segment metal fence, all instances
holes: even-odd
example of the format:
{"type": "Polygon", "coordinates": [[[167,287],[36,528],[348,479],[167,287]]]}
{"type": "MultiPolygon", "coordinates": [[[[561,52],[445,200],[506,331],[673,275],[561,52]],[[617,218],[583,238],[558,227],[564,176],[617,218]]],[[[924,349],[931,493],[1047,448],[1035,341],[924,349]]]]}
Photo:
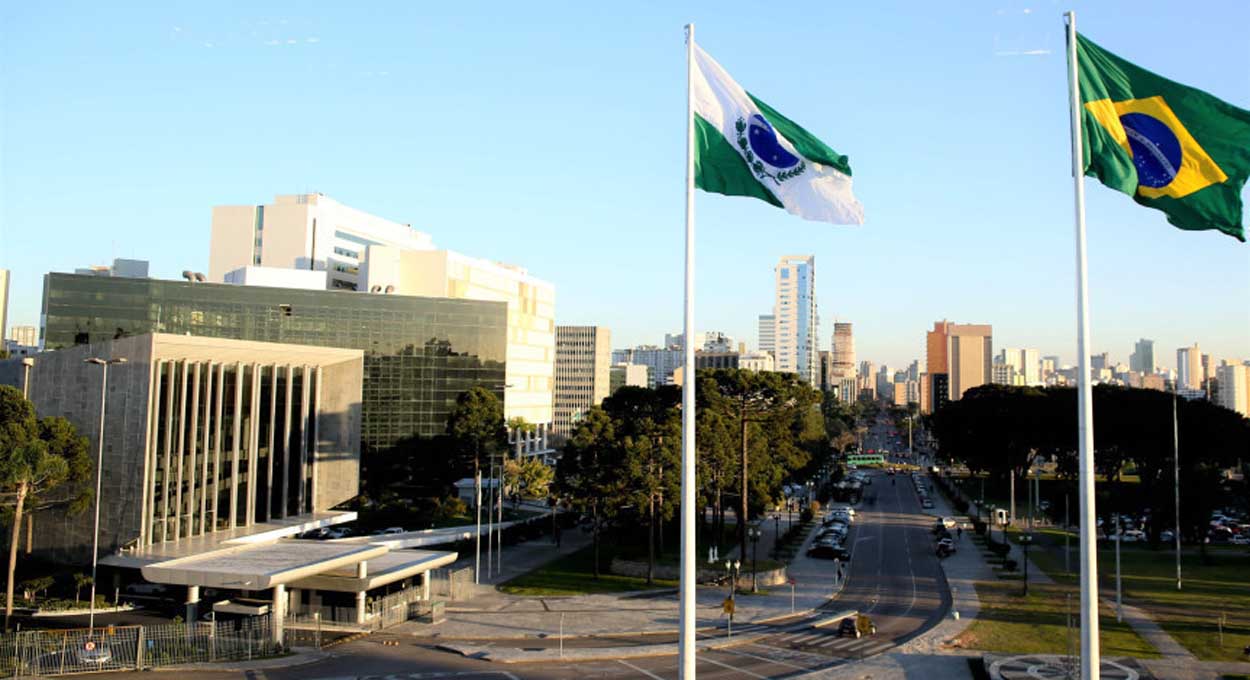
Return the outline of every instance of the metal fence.
{"type": "Polygon", "coordinates": [[[472,597],[474,585],[474,571],[472,567],[465,567],[458,569],[447,568],[434,569],[430,571],[432,599],[443,599],[449,601],[458,601],[472,597]]]}
{"type": "Polygon", "coordinates": [[[249,659],[275,654],[278,650],[274,641],[269,616],[261,616],[243,620],[148,626],[99,627],[92,632],[85,629],[28,631],[0,636],[0,674],[15,678],[109,671],[125,671],[188,663],[249,659]]]}

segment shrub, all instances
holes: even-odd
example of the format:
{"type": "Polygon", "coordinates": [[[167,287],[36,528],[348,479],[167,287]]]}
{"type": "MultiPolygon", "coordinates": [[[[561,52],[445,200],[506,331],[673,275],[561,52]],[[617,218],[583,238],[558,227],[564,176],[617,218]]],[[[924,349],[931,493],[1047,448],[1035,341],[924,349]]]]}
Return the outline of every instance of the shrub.
{"type": "Polygon", "coordinates": [[[1005,559],[1003,563],[1003,570],[1010,572],[1014,572],[1017,567],[1017,562],[1012,559],[1005,559]]]}

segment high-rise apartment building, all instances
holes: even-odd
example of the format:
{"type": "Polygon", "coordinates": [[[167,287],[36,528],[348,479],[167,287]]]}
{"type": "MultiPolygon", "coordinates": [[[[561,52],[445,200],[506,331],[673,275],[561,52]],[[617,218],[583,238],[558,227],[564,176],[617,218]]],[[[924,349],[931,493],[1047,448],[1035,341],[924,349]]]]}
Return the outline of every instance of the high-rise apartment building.
{"type": "Polygon", "coordinates": [[[1224,407],[1237,412],[1250,418],[1250,366],[1225,361],[1222,365],[1218,366],[1215,373],[1218,386],[1217,402],[1224,407]]]}
{"type": "MultiPolygon", "coordinates": [[[[1016,384],[1034,386],[1043,385],[1042,366],[1039,351],[1035,349],[1023,348],[1004,348],[999,354],[995,362],[1010,366],[1018,377],[1011,382],[1005,382],[999,384],[1016,384]]],[[[996,378],[993,382],[1000,383],[996,378]]]]}
{"type": "Polygon", "coordinates": [[[1151,374],[1155,372],[1154,341],[1146,339],[1141,339],[1134,344],[1134,350],[1130,356],[1130,370],[1140,374],[1151,374]]]}
{"type": "Polygon", "coordinates": [[[934,329],[926,334],[926,371],[930,376],[930,404],[933,409],[939,409],[948,400],[960,399],[967,390],[990,382],[992,378],[992,327],[988,324],[954,324],[947,321],[939,321],[934,323],[934,329]]]}
{"type": "Polygon", "coordinates": [[[774,270],[775,296],[774,306],[776,371],[797,373],[802,381],[815,385],[819,378],[818,333],[818,316],[815,289],[815,256],[783,256],[774,270]]]}
{"type": "Polygon", "coordinates": [[[776,317],[771,314],[758,316],[758,345],[759,351],[769,353],[775,355],[776,345],[776,317]]]}
{"type": "Polygon", "coordinates": [[[1091,355],[1091,369],[1098,371],[1105,369],[1110,369],[1112,366],[1107,352],[1091,355]]]}
{"type": "Polygon", "coordinates": [[[653,388],[660,385],[672,384],[673,372],[682,365],[684,360],[682,348],[663,348],[652,345],[645,345],[630,349],[614,350],[612,354],[612,364],[625,363],[642,365],[648,367],[648,387],[653,388]]]}
{"type": "Polygon", "coordinates": [[[1196,342],[1191,346],[1177,349],[1177,389],[1201,390],[1202,386],[1201,352],[1196,342]]]}
{"type": "Polygon", "coordinates": [[[853,378],[855,374],[855,350],[852,324],[848,322],[835,322],[832,343],[832,358],[834,375],[838,378],[853,378]]]}
{"type": "Polygon", "coordinates": [[[569,435],[578,420],[592,407],[600,404],[610,393],[610,360],[611,356],[610,329],[598,326],[557,326],[554,385],[553,432],[558,435],[569,435]]]}

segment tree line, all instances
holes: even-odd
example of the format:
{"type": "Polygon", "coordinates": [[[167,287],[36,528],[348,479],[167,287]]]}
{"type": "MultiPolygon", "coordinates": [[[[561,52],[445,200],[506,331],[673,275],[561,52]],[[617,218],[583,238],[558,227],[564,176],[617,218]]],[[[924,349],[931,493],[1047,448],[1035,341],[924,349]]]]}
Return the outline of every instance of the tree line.
{"type": "MultiPolygon", "coordinates": [[[[1223,471],[1250,461],[1250,419],[1205,400],[1174,399],[1172,394],[1155,390],[1099,385],[1093,388],[1095,466],[1113,488],[1120,491],[1126,471],[1132,471],[1141,483],[1141,496],[1154,518],[1173,517],[1174,455],[1174,431],[1179,453],[1182,523],[1184,535],[1202,541],[1209,516],[1229,490],[1223,471]],[[1177,428],[1172,429],[1175,404],[1177,428]]],[[[1078,474],[1077,397],[1075,388],[1045,388],[986,385],[971,389],[930,416],[930,426],[942,456],[965,464],[972,471],[1020,479],[1037,460],[1054,460],[1060,477],[1073,482],[1078,474]]],[[[1156,547],[1164,522],[1155,521],[1148,524],[1148,538],[1156,547]]]]}
{"type": "MultiPolygon", "coordinates": [[[[747,522],[781,500],[783,484],[804,478],[832,452],[831,425],[836,423],[835,436],[850,430],[844,411],[822,401],[822,395],[792,374],[731,369],[698,370],[696,414],[698,504],[702,535],[709,544],[723,544],[727,528],[726,514],[732,509],[740,554],[746,555],[747,522]]],[[[675,517],[680,505],[681,425],[681,393],[679,387],[663,386],[653,389],[625,386],[583,415],[565,445],[556,470],[556,492],[586,515],[593,535],[594,573],[598,576],[600,543],[605,528],[641,525],[646,535],[649,581],[655,566],[657,545],[663,546],[663,527],[675,517]]]]}

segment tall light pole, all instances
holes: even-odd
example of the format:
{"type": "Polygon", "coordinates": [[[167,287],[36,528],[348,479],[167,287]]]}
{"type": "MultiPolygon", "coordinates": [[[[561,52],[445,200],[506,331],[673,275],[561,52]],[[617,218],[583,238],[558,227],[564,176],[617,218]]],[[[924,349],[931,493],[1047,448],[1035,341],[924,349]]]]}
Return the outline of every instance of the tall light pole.
{"type": "Polygon", "coordinates": [[[34,364],[34,360],[29,357],[25,357],[20,361],[24,371],[23,384],[23,398],[29,399],[29,395],[30,371],[34,364]]]}
{"type": "Polygon", "coordinates": [[[105,409],[108,365],[124,363],[128,360],[124,358],[106,359],[93,357],[84,360],[84,362],[99,365],[102,369],[100,414],[99,422],[94,511],[92,562],[89,613],[89,637],[93,634],[97,581],[99,528],[102,479],[102,464],[105,435],[105,409]]]}
{"type": "Polygon", "coordinates": [[[1181,531],[1180,516],[1179,455],[1178,432],[1177,395],[1174,389],[1173,394],[1173,433],[1174,455],[1174,508],[1175,512],[1174,537],[1176,560],[1176,587],[1179,592],[1182,588],[1181,553],[1181,531]]]}
{"type": "Polygon", "coordinates": [[[761,531],[758,522],[748,528],[748,535],[752,545],[752,593],[758,593],[757,568],[757,552],[758,542],[761,536],[761,531]]]}

